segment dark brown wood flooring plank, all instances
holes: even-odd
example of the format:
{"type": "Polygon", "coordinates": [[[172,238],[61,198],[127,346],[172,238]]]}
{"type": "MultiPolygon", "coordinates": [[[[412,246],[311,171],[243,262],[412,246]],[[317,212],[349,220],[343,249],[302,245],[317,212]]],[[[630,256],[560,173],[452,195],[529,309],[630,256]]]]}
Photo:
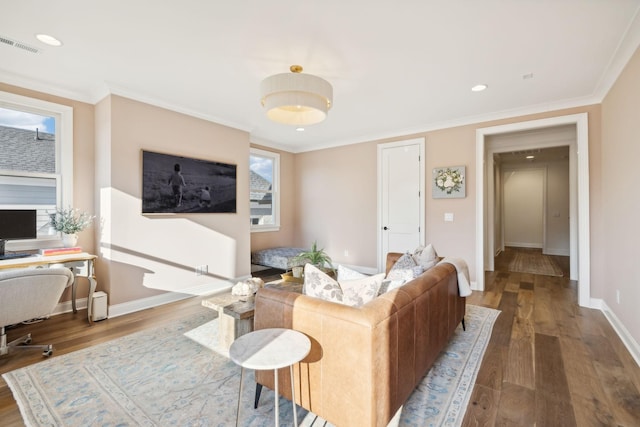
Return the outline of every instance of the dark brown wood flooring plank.
{"type": "Polygon", "coordinates": [[[568,402],[571,400],[567,381],[558,337],[555,337],[542,334],[535,334],[535,364],[536,392],[543,392],[554,400],[568,402]]]}
{"type": "Polygon", "coordinates": [[[628,426],[640,426],[640,395],[638,390],[628,376],[626,370],[622,367],[599,362],[594,362],[595,368],[603,384],[605,391],[609,397],[609,403],[613,413],[614,418],[618,424],[628,426]]]}
{"type": "Polygon", "coordinates": [[[558,400],[553,396],[552,396],[545,393],[536,391],[536,410],[535,415],[536,426],[569,427],[577,427],[577,426],[572,405],[568,401],[558,400]]]}
{"type": "Polygon", "coordinates": [[[535,419],[535,395],[534,390],[505,382],[500,395],[500,401],[495,426],[530,426],[534,425],[535,419]]]}
{"type": "Polygon", "coordinates": [[[554,336],[558,336],[558,330],[556,322],[552,312],[550,291],[542,286],[539,286],[537,282],[534,291],[535,304],[534,311],[534,322],[536,333],[554,336]]]}
{"type": "Polygon", "coordinates": [[[499,391],[476,384],[472,392],[465,416],[461,425],[462,427],[470,426],[479,427],[483,426],[490,427],[495,426],[495,421],[498,407],[498,403],[500,399],[500,393],[499,391]]]}
{"type": "Polygon", "coordinates": [[[535,389],[534,358],[534,337],[535,333],[533,324],[529,319],[525,319],[518,317],[514,318],[511,340],[508,349],[504,377],[504,381],[520,386],[535,389]]]}

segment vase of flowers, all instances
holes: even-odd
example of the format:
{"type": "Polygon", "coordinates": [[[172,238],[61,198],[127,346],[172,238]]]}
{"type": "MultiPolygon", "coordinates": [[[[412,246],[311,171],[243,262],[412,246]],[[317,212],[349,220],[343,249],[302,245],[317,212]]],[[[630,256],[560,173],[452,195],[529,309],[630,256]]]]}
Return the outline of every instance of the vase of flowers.
{"type": "Polygon", "coordinates": [[[78,233],[90,226],[95,216],[93,216],[79,210],[79,209],[68,208],[66,209],[60,209],[50,215],[50,224],[55,230],[62,233],[63,247],[74,247],[77,243],[78,233]]]}

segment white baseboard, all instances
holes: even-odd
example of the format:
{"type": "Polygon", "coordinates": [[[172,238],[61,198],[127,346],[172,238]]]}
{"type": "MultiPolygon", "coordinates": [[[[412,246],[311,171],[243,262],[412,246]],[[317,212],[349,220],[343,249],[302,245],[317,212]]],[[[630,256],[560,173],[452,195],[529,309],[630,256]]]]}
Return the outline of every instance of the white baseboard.
{"type": "Polygon", "coordinates": [[[205,284],[197,287],[184,290],[184,292],[169,292],[151,297],[136,300],[114,305],[109,305],[108,310],[108,318],[116,317],[146,309],[151,308],[185,299],[198,295],[210,295],[228,291],[232,285],[222,286],[214,284],[205,284]]]}
{"type": "Polygon", "coordinates": [[[547,248],[546,250],[543,250],[543,254],[547,255],[560,256],[570,256],[570,253],[566,250],[560,249],[556,249],[550,248],[552,249],[547,248]]]}
{"type": "Polygon", "coordinates": [[[624,325],[616,315],[609,307],[604,300],[598,299],[591,299],[591,307],[601,310],[619,337],[640,368],[640,346],[637,341],[633,338],[624,325]]]}
{"type": "MultiPolygon", "coordinates": [[[[219,284],[205,284],[183,290],[183,292],[168,292],[155,296],[108,306],[108,318],[116,317],[146,309],[189,298],[198,295],[211,295],[228,291],[231,287],[231,283],[227,286],[222,286],[219,284]]],[[[66,301],[58,304],[51,315],[56,315],[72,311],[72,301],[66,301]]],[[[87,309],[87,298],[81,298],[76,300],[76,309],[87,309]]]]}
{"type": "Polygon", "coordinates": [[[543,248],[542,244],[523,242],[505,242],[504,245],[506,247],[528,248],[542,249],[543,248]]]}
{"type": "Polygon", "coordinates": [[[335,263],[335,267],[337,270],[337,265],[339,264],[350,269],[354,270],[363,274],[369,275],[373,275],[378,274],[377,268],[371,267],[367,267],[355,265],[346,264],[342,263],[335,263]]]}

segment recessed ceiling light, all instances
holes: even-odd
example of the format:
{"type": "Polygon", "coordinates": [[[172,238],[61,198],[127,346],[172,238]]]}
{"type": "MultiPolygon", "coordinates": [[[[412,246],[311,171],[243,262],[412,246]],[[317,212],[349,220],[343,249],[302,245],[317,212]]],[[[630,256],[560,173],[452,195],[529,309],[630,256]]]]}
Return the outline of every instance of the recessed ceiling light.
{"type": "Polygon", "coordinates": [[[298,127],[297,129],[296,127],[296,131],[300,132],[304,132],[305,130],[306,129],[302,127],[298,127]]]}
{"type": "Polygon", "coordinates": [[[487,89],[488,87],[488,85],[484,84],[480,84],[473,86],[471,89],[472,91],[477,92],[483,91],[487,89]]]}
{"type": "Polygon", "coordinates": [[[526,155],[526,159],[533,159],[536,157],[532,155],[528,155],[527,157],[526,155]]]}
{"type": "Polygon", "coordinates": [[[45,34],[37,34],[36,37],[38,40],[48,45],[57,47],[62,46],[62,42],[56,38],[52,36],[45,34]]]}

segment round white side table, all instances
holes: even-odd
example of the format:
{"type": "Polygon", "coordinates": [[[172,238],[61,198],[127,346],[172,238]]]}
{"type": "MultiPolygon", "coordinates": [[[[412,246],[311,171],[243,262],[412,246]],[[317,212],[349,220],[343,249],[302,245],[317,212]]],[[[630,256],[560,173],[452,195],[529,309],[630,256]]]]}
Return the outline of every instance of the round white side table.
{"type": "Polygon", "coordinates": [[[298,427],[296,408],[293,369],[293,365],[306,357],[310,351],[311,345],[309,338],[300,332],[282,328],[271,328],[254,331],[239,337],[232,343],[229,352],[231,360],[241,367],[241,372],[237,412],[236,417],[236,427],[238,423],[243,380],[245,368],[257,370],[274,370],[275,398],[275,427],[279,426],[279,408],[278,379],[277,370],[288,366],[290,370],[292,402],[293,407],[294,425],[298,427]]]}

